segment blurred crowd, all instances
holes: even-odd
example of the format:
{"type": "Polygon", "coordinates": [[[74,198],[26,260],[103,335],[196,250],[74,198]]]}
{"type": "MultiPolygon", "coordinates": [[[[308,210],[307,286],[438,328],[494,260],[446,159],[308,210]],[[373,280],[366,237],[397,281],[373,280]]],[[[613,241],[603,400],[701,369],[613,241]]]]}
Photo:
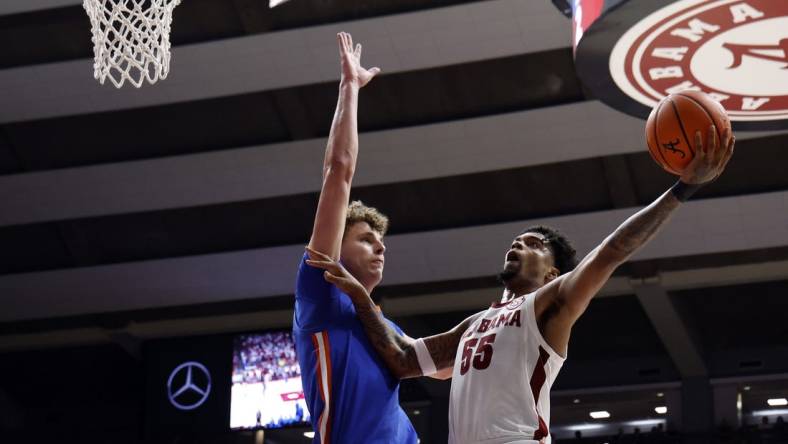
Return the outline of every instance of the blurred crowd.
{"type": "Polygon", "coordinates": [[[288,332],[277,332],[263,334],[239,336],[235,342],[233,361],[233,381],[248,383],[264,382],[300,377],[300,370],[297,360],[292,335],[288,332]]]}

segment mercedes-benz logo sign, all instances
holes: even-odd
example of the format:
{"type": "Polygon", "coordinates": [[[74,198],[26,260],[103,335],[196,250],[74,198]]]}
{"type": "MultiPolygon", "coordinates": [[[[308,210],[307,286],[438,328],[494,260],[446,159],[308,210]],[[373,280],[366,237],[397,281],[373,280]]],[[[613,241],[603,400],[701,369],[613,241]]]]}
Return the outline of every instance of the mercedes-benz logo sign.
{"type": "Polygon", "coordinates": [[[168,379],[167,386],[167,392],[170,403],[176,408],[182,410],[192,410],[203,404],[207,399],[209,395],[211,387],[211,378],[209,370],[201,363],[194,361],[189,361],[181,364],[172,371],[168,379]]]}

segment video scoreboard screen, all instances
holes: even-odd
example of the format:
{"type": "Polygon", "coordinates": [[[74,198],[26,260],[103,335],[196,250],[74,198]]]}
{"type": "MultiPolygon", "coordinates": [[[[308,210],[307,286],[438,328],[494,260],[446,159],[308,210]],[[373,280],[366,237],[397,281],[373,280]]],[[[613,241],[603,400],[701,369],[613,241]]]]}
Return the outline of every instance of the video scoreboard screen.
{"type": "Polygon", "coordinates": [[[230,417],[230,428],[235,429],[266,428],[277,428],[308,423],[310,419],[303,392],[300,369],[296,356],[293,338],[289,331],[237,335],[233,341],[233,360],[230,417]]]}

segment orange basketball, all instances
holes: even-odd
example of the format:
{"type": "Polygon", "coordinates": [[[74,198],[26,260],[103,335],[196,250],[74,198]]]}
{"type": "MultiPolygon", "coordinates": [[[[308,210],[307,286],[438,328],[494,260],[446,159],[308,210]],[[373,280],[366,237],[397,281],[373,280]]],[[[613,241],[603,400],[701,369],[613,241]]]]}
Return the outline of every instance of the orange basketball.
{"type": "Polygon", "coordinates": [[[684,169],[694,157],[695,151],[695,131],[701,131],[703,145],[707,144],[707,135],[710,125],[715,125],[720,147],[725,129],[729,129],[731,125],[725,110],[720,103],[702,92],[685,90],[666,97],[656,105],[648,117],[645,133],[649,151],[654,160],[667,171],[673,174],[680,175],[684,169]]]}

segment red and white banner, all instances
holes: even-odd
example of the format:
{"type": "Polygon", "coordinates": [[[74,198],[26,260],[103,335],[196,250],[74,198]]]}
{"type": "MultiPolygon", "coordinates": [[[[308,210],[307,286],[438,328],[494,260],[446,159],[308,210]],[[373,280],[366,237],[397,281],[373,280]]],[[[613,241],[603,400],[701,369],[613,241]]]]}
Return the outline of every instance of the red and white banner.
{"type": "Polygon", "coordinates": [[[575,58],[578,74],[585,85],[596,97],[616,108],[633,115],[646,117],[651,108],[664,96],[685,89],[707,92],[726,108],[736,129],[788,129],[788,1],[758,0],[687,0],[671,1],[637,0],[621,1],[613,5],[599,0],[576,0],[575,17],[575,58]]]}

